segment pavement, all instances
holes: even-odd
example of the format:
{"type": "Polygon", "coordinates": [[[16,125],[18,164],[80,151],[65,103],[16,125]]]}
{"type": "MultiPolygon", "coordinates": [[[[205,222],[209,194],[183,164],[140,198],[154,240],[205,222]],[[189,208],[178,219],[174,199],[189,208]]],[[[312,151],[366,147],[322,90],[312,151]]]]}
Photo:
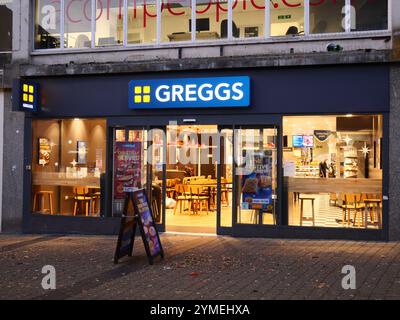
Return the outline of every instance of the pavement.
{"type": "Polygon", "coordinates": [[[226,300],[235,299],[400,299],[400,243],[336,241],[259,239],[167,234],[163,233],[161,239],[165,253],[165,260],[156,259],[154,265],[149,265],[141,239],[136,239],[133,257],[125,257],[116,265],[112,263],[117,237],[99,236],[17,235],[0,234],[0,299],[222,299],[226,300]],[[44,290],[41,285],[44,276],[41,272],[44,265],[53,265],[56,271],[56,290],[44,290]],[[356,274],[356,289],[343,289],[342,280],[346,275],[341,272],[344,265],[354,266],[356,274]]]}

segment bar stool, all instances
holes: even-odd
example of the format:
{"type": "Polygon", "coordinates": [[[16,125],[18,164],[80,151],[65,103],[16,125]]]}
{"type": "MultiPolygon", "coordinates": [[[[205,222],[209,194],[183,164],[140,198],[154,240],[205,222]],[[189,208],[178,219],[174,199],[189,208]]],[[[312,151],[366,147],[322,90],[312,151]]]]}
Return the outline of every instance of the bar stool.
{"type": "Polygon", "coordinates": [[[303,225],[303,221],[312,221],[313,226],[315,226],[315,219],[314,204],[315,198],[313,197],[301,197],[299,194],[300,206],[300,225],[301,227],[303,225]],[[311,201],[312,211],[312,217],[304,217],[304,201],[311,201]]]}
{"type": "Polygon", "coordinates": [[[39,212],[44,212],[49,211],[50,214],[53,214],[53,204],[52,206],[53,200],[53,191],[48,191],[43,190],[35,192],[34,197],[33,206],[33,210],[34,212],[37,211],[37,202],[41,203],[40,204],[39,212]],[[45,208],[45,199],[47,195],[48,199],[49,208],[45,208]]]}

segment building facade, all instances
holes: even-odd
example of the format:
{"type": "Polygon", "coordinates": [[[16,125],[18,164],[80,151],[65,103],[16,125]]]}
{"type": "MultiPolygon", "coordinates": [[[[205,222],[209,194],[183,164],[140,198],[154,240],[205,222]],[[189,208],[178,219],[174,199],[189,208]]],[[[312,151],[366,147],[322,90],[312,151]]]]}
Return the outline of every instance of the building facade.
{"type": "Polygon", "coordinates": [[[394,240],[400,237],[398,199],[399,182],[397,171],[399,90],[399,48],[400,6],[396,1],[328,1],[297,0],[273,1],[207,1],[195,0],[173,1],[27,1],[27,5],[13,0],[1,12],[12,12],[12,40],[3,41],[8,50],[3,83],[4,101],[3,230],[19,228],[25,232],[116,233],[124,210],[125,192],[144,187],[150,196],[154,215],[162,231],[207,233],[243,236],[394,240]]]}

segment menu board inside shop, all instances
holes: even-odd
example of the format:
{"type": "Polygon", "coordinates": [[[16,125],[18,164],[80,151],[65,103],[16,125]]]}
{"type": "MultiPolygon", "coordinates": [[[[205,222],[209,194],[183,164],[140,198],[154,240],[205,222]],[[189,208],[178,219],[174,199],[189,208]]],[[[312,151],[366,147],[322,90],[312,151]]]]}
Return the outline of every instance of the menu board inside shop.
{"type": "Polygon", "coordinates": [[[38,164],[44,166],[49,164],[50,163],[51,147],[49,139],[45,138],[39,138],[38,141],[39,150],[38,155],[38,164]]]}
{"type": "Polygon", "coordinates": [[[132,192],[141,187],[141,173],[142,159],[141,152],[142,144],[139,140],[134,142],[115,142],[114,159],[114,197],[117,199],[123,199],[126,192],[132,192]]]}

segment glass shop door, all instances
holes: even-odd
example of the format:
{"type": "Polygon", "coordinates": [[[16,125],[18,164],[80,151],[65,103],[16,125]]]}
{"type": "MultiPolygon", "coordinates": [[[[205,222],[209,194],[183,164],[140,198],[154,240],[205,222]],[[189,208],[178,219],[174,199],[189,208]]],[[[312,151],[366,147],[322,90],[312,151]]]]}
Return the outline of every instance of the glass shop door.
{"type": "Polygon", "coordinates": [[[125,194],[139,188],[146,189],[152,209],[154,217],[159,227],[159,231],[165,231],[164,222],[165,190],[165,128],[159,128],[126,127],[126,128],[113,128],[113,158],[112,205],[112,216],[117,217],[121,216],[123,212],[125,194]]]}

